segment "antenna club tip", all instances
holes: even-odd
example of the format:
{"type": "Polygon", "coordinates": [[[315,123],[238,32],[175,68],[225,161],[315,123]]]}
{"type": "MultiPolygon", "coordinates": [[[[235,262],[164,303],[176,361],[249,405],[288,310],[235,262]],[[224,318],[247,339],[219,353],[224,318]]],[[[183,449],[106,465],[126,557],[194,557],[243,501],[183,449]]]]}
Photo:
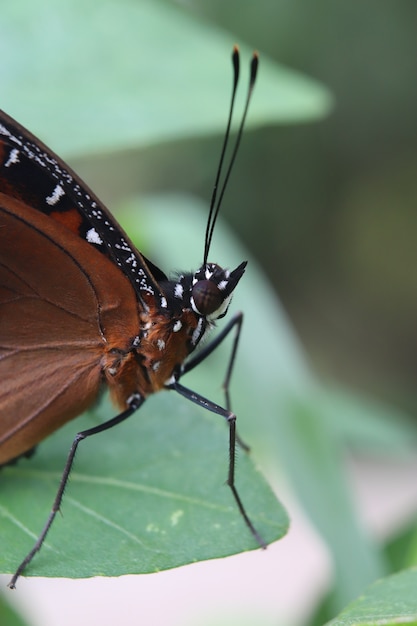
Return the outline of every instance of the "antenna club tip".
{"type": "Polygon", "coordinates": [[[235,44],[233,47],[232,58],[232,62],[235,69],[235,72],[237,67],[238,69],[240,56],[239,47],[235,44]]]}
{"type": "Polygon", "coordinates": [[[253,53],[251,62],[250,67],[250,83],[252,87],[256,79],[259,63],[259,56],[258,51],[254,51],[253,53]]]}

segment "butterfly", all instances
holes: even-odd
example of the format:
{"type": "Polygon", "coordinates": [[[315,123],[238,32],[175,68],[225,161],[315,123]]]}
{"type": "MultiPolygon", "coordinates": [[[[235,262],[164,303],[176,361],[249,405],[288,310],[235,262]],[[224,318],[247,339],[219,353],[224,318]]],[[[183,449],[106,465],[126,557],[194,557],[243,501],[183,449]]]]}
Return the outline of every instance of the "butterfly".
{"type": "Polygon", "coordinates": [[[244,273],[246,261],[230,271],[208,260],[215,225],[224,193],[237,152],[258,68],[258,55],[253,54],[247,99],[236,141],[218,198],[217,194],[228,142],[239,73],[239,52],[235,47],[232,55],[234,74],[231,107],[207,222],[202,264],[195,272],[182,274],[173,280],[135,248],[127,235],[96,196],[65,163],[39,140],[5,113],[0,111],[0,466],[31,454],[35,447],[50,434],[94,404],[103,385],[107,386],[118,413],[107,421],[76,434],[71,446],[53,506],[34,546],[17,568],[9,586],[14,589],[17,580],[40,549],[60,507],[78,446],[84,439],[113,427],[127,419],[141,407],[148,396],[162,389],[174,390],[189,400],[225,418],[229,426],[229,459],[228,483],[247,526],[260,545],[266,546],[248,516],[235,485],[235,446],[240,440],[236,432],[236,417],[230,409],[227,391],[235,357],[243,316],[237,313],[210,343],[203,342],[218,321],[226,315],[233,293],[244,273]],[[220,406],[181,384],[180,379],[212,353],[233,329],[235,337],[226,377],[226,407],[220,406]]]}

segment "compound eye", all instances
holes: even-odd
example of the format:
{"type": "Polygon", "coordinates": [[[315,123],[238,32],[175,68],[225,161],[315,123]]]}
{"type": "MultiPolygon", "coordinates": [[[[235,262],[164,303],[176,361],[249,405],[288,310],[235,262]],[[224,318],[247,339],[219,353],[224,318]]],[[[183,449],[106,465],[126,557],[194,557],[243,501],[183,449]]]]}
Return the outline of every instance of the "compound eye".
{"type": "Polygon", "coordinates": [[[220,308],[224,300],[224,296],[218,287],[210,280],[201,280],[195,284],[192,290],[192,295],[196,309],[202,315],[210,315],[220,308]]]}

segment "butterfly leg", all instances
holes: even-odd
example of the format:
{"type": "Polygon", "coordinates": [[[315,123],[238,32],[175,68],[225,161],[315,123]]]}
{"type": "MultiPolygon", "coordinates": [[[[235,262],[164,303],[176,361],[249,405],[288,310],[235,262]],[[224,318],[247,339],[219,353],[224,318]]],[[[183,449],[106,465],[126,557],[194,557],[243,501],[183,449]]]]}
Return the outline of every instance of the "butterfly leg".
{"type": "Polygon", "coordinates": [[[49,531],[60,508],[63,496],[69,477],[74,461],[75,456],[79,443],[88,437],[107,430],[120,423],[132,415],[144,402],[144,398],[137,393],[129,399],[129,408],[123,412],[111,419],[90,429],[79,432],[75,437],[71,446],[53,505],[47,520],[42,531],[33,547],[20,564],[8,585],[10,589],[15,589],[17,580],[42,546],[49,531]]]}
{"type": "Polygon", "coordinates": [[[220,406],[197,393],[185,387],[178,382],[174,382],[168,388],[173,389],[189,400],[204,408],[225,418],[229,426],[229,465],[227,483],[232,492],[240,512],[248,528],[260,547],[266,548],[265,542],[254,526],[248,515],[235,485],[235,470],[236,448],[236,417],[231,411],[220,406]]]}
{"type": "MultiPolygon", "coordinates": [[[[210,355],[221,343],[229,334],[235,328],[235,334],[230,355],[225,377],[222,386],[225,395],[226,407],[228,411],[231,411],[231,405],[229,387],[236,356],[243,320],[243,313],[238,311],[217,336],[214,338],[192,358],[186,362],[182,370],[181,374],[185,374],[193,369],[210,355]]],[[[251,449],[241,438],[236,431],[236,440],[239,446],[247,452],[251,449]]]]}

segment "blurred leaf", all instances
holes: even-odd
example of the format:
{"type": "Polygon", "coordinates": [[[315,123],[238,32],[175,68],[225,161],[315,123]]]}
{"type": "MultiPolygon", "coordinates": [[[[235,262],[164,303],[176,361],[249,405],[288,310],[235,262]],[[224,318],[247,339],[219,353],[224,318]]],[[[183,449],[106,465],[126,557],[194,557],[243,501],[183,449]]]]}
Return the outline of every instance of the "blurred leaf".
{"type": "Polygon", "coordinates": [[[375,452],[380,452],[386,455],[403,455],[407,453],[415,453],[417,438],[417,428],[409,416],[398,408],[364,396],[354,392],[335,387],[326,387],[321,393],[317,400],[320,405],[325,419],[337,431],[342,440],[358,449],[375,452]]]}
{"type": "MultiPolygon", "coordinates": [[[[12,3],[3,3],[0,27],[0,74],[2,108],[65,156],[148,145],[157,142],[199,134],[223,131],[232,83],[230,56],[236,37],[201,20],[170,2],[158,0],[121,1],[67,0],[57,3],[53,0],[16,0],[12,3]]],[[[327,91],[315,82],[280,66],[262,55],[260,75],[248,126],[304,121],[319,118],[328,112],[331,100],[327,91]]],[[[245,46],[241,46],[245,77],[252,50],[245,46]]],[[[242,88],[239,98],[243,98],[246,88],[242,88]]]]}
{"type": "MultiPolygon", "coordinates": [[[[27,571],[27,575],[68,577],[115,576],[124,574],[154,572],[201,560],[221,557],[257,547],[237,509],[226,485],[228,436],[225,424],[176,395],[167,392],[150,399],[140,412],[122,425],[88,440],[81,445],[62,507],[63,518],[58,516],[41,551],[27,571]]],[[[105,402],[95,413],[68,424],[43,443],[33,458],[2,469],[0,495],[1,572],[12,572],[28,550],[45,522],[53,500],[69,447],[75,433],[113,415],[115,410],[105,402]]],[[[279,538],[287,531],[287,517],[271,491],[245,454],[241,453],[238,460],[237,485],[254,523],[268,543],[279,538]]]]}
{"type": "Polygon", "coordinates": [[[414,518],[410,523],[405,526],[395,537],[391,538],[385,548],[385,551],[390,562],[392,571],[398,571],[407,567],[417,566],[417,518],[414,518]]]}
{"type": "Polygon", "coordinates": [[[0,624],[3,626],[27,626],[26,622],[18,615],[6,601],[0,592],[0,624]]]}
{"type": "Polygon", "coordinates": [[[351,603],[336,619],[329,622],[326,626],[417,626],[417,569],[413,568],[379,581],[374,584],[357,600],[351,603]]]}
{"type": "Polygon", "coordinates": [[[314,394],[307,396],[293,399],[286,416],[277,426],[275,430],[281,457],[285,462],[300,500],[307,513],[331,551],[334,563],[334,588],[331,600],[333,611],[338,610],[359,593],[374,580],[387,572],[386,565],[379,546],[371,537],[359,521],[347,478],[344,461],[345,449],[336,429],[329,426],[323,414],[320,404],[316,404],[314,394]],[[287,445],[280,444],[283,440],[287,445]]]}

